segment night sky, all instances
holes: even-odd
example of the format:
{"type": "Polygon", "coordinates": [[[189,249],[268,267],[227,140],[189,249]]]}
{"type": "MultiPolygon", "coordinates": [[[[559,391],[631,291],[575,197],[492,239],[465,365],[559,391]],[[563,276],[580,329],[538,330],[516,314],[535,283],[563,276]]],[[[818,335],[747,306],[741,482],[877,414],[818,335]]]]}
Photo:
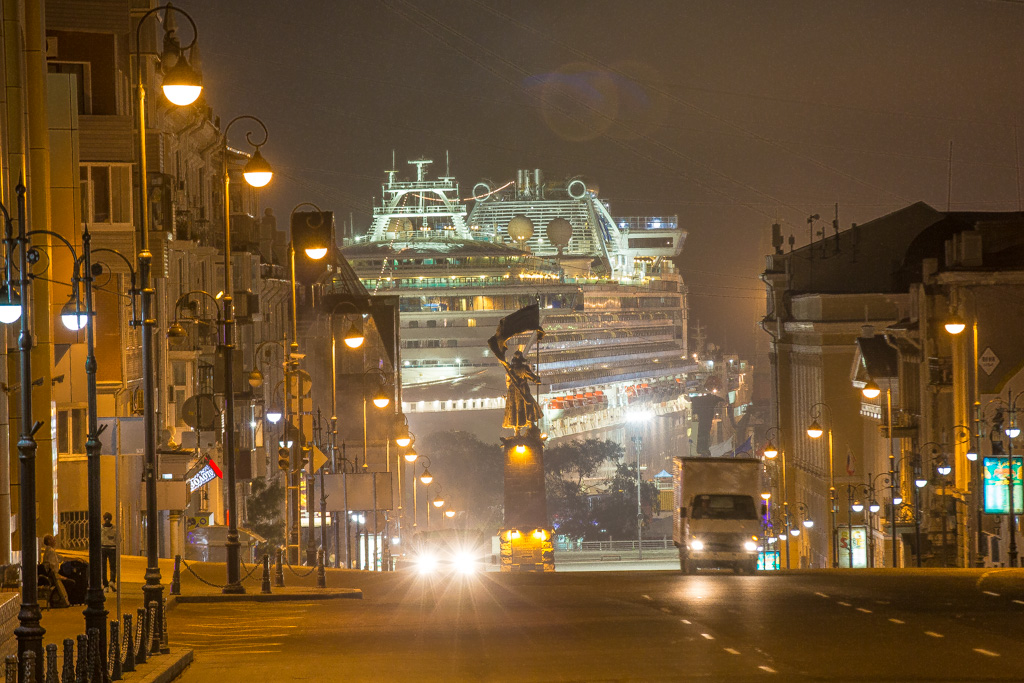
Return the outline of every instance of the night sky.
{"type": "Polygon", "coordinates": [[[263,200],[282,220],[297,203],[310,200],[365,229],[393,150],[400,169],[413,170],[404,161],[422,156],[434,159],[433,175],[443,173],[446,150],[464,196],[485,176],[503,184],[520,168],[543,168],[549,178],[581,174],[597,185],[616,216],[676,214],[689,235],[681,261],[691,290],[691,320],[705,324],[711,340],[739,353],[751,353],[770,225],[777,218],[799,246],[808,242],[808,215],[819,214],[829,235],[836,202],[843,229],[921,200],[942,209],[1011,211],[1019,208],[1016,131],[1024,106],[1024,4],[1013,0],[844,2],[820,0],[773,2],[600,1],[181,0],[198,24],[206,98],[224,122],[240,113],[258,115],[271,130],[264,154],[278,172],[263,200]]]}

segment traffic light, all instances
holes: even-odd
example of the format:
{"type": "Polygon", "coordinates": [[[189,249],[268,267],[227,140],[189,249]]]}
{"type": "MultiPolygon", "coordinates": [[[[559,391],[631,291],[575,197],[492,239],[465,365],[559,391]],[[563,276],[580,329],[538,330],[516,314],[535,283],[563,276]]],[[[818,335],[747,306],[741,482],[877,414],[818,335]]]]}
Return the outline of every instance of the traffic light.
{"type": "Polygon", "coordinates": [[[308,462],[308,456],[311,449],[308,447],[303,447],[300,449],[299,462],[296,470],[304,470],[308,462]]]}
{"type": "Polygon", "coordinates": [[[284,447],[280,447],[278,453],[279,460],[278,463],[279,468],[283,471],[288,471],[289,467],[289,450],[284,447]]]}

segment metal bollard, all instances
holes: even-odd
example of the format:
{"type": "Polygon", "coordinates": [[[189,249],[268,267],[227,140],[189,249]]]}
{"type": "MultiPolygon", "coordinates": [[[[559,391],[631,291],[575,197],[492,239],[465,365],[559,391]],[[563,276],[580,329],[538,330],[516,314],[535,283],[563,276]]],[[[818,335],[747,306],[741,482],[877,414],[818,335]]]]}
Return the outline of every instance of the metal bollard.
{"type": "Polygon", "coordinates": [[[88,683],[89,678],[88,659],[88,636],[80,633],[77,637],[77,655],[75,671],[75,683],[88,683]]]}
{"type": "Polygon", "coordinates": [[[22,668],[24,679],[25,682],[35,681],[36,659],[36,652],[33,650],[26,650],[24,654],[24,660],[22,668]]]}
{"type": "Polygon", "coordinates": [[[93,628],[88,630],[88,645],[86,679],[91,683],[100,683],[105,677],[104,667],[103,665],[100,646],[101,642],[101,633],[99,629],[93,628]]]}
{"type": "Polygon", "coordinates": [[[135,651],[133,639],[132,616],[131,614],[126,613],[122,615],[122,621],[124,625],[124,657],[122,665],[122,671],[127,673],[135,671],[135,651]]]}
{"type": "Polygon", "coordinates": [[[276,548],[276,564],[275,581],[274,585],[277,587],[284,587],[285,585],[282,559],[283,553],[281,548],[276,548]]]}
{"type": "Polygon", "coordinates": [[[149,655],[151,656],[160,654],[160,646],[159,633],[160,629],[158,603],[152,600],[148,606],[148,611],[147,620],[149,624],[148,642],[145,646],[149,648],[149,655]]]}
{"type": "Polygon", "coordinates": [[[58,661],[57,644],[50,643],[45,646],[46,670],[45,683],[59,683],[58,668],[57,659],[58,661]]]}
{"type": "Polygon", "coordinates": [[[321,547],[317,549],[317,588],[326,588],[326,576],[324,562],[324,549],[321,547]]]}
{"type": "Polygon", "coordinates": [[[148,650],[147,647],[147,635],[148,631],[147,614],[146,610],[142,608],[137,608],[137,625],[136,630],[138,637],[133,645],[135,650],[135,662],[136,666],[146,663],[148,650]]]}
{"type": "Polygon", "coordinates": [[[271,594],[270,562],[269,554],[264,554],[263,559],[263,566],[261,590],[261,594],[271,594]]]}
{"type": "Polygon", "coordinates": [[[63,640],[63,666],[61,674],[61,683],[74,683],[76,677],[75,668],[75,656],[74,641],[68,637],[63,640]]]}
{"type": "Polygon", "coordinates": [[[175,555],[174,562],[173,572],[169,590],[169,595],[181,595],[181,575],[180,571],[181,563],[181,555],[175,555]]]}
{"type": "Polygon", "coordinates": [[[17,655],[8,655],[5,659],[5,683],[17,683],[18,671],[18,662],[17,655]]]}
{"type": "Polygon", "coordinates": [[[161,619],[160,642],[160,654],[170,654],[169,639],[167,621],[167,601],[165,597],[162,601],[162,608],[160,611],[161,619]]]}
{"type": "Polygon", "coordinates": [[[111,681],[117,681],[122,679],[122,672],[121,651],[119,633],[119,623],[115,620],[110,620],[110,640],[108,657],[109,671],[109,676],[111,681]]]}

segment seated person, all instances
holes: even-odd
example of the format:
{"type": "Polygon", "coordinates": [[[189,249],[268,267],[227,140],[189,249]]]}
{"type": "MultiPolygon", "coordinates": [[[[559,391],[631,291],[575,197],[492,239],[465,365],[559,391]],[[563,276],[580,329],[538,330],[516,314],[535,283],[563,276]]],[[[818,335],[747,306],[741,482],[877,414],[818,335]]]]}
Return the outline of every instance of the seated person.
{"type": "Polygon", "coordinates": [[[65,577],[60,573],[61,557],[56,550],[56,538],[51,535],[46,535],[43,540],[43,552],[41,564],[41,569],[48,581],[55,584],[50,600],[51,605],[55,607],[70,607],[70,602],[64,584],[65,577]]]}

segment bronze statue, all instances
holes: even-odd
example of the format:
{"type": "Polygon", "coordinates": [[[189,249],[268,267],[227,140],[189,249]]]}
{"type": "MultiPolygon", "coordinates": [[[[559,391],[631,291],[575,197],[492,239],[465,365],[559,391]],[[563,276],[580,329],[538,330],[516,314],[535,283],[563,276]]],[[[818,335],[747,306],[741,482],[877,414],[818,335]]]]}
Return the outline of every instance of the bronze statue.
{"type": "Polygon", "coordinates": [[[509,364],[503,363],[507,374],[506,378],[507,392],[503,426],[518,431],[523,427],[534,427],[543,415],[540,406],[531,393],[529,387],[530,382],[540,383],[540,378],[532,369],[521,351],[516,350],[509,364]]]}

